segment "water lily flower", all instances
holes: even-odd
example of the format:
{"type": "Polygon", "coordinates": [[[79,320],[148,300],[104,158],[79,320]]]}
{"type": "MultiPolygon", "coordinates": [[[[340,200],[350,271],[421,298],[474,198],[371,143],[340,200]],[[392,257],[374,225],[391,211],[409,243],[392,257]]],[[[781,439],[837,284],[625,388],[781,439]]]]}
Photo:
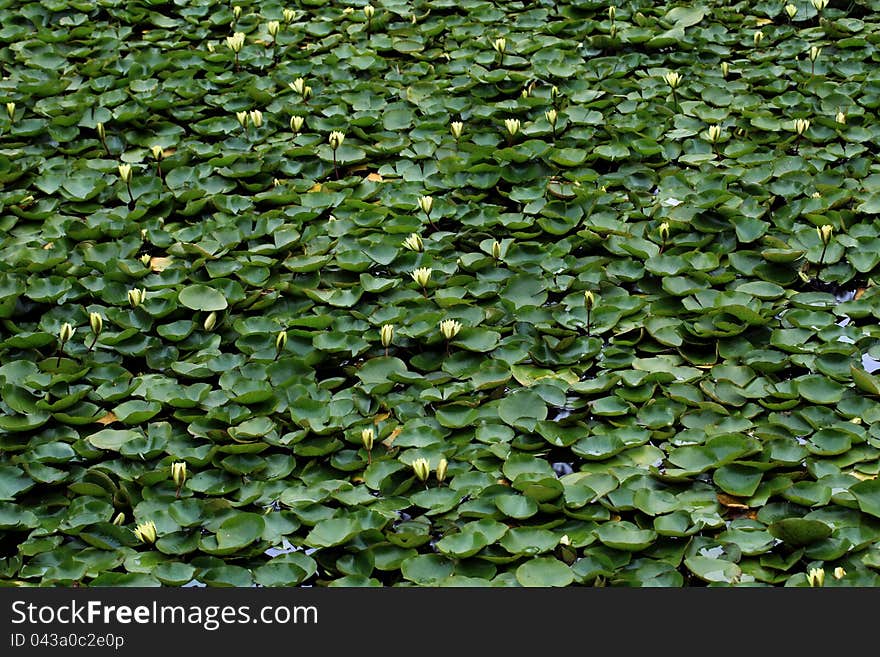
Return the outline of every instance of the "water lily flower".
{"type": "Polygon", "coordinates": [[[491,246],[491,250],[492,256],[495,260],[499,260],[501,258],[502,250],[502,245],[498,240],[494,240],[491,246]]]}
{"type": "Polygon", "coordinates": [[[811,0],[811,4],[817,11],[821,11],[828,6],[830,0],[811,0]]]}
{"type": "Polygon", "coordinates": [[[817,233],[823,245],[827,245],[831,240],[833,233],[833,225],[826,224],[819,227],[817,227],[817,233]]]}
{"type": "Polygon", "coordinates": [[[450,128],[452,134],[455,139],[459,139],[462,133],[464,125],[462,121],[452,121],[450,128]]]}
{"type": "Polygon", "coordinates": [[[838,111],[836,115],[835,119],[837,123],[842,125],[846,124],[846,115],[843,111],[838,111]]]}
{"type": "Polygon", "coordinates": [[[807,578],[808,582],[811,587],[819,587],[823,586],[824,581],[825,573],[823,568],[814,568],[809,571],[807,578]]]}
{"type": "Polygon", "coordinates": [[[364,428],[361,433],[361,439],[363,445],[367,451],[371,451],[373,447],[375,434],[373,428],[364,428]]]}
{"type": "Polygon", "coordinates": [[[295,17],[295,10],[289,8],[285,8],[282,12],[283,18],[285,23],[289,24],[295,17]]]}
{"type": "Polygon", "coordinates": [[[128,291],[127,295],[129,303],[132,308],[136,308],[141,305],[145,298],[147,293],[145,289],[139,289],[135,288],[128,291]]]}
{"type": "Polygon", "coordinates": [[[290,126],[291,130],[295,133],[299,133],[304,125],[304,120],[305,120],[303,116],[292,116],[290,120],[290,126]]]}
{"type": "Polygon", "coordinates": [[[247,111],[240,111],[236,113],[236,117],[239,123],[242,127],[246,129],[249,122],[249,115],[247,111]]]}
{"type": "Polygon", "coordinates": [[[798,136],[802,136],[810,127],[810,121],[806,119],[797,119],[794,123],[795,132],[796,132],[798,136]]]}
{"type": "Polygon", "coordinates": [[[125,163],[118,165],[118,172],[121,180],[126,183],[130,182],[132,175],[132,170],[130,164],[125,163]]]}
{"type": "Polygon", "coordinates": [[[438,483],[442,483],[445,479],[447,474],[448,462],[446,458],[441,458],[437,466],[435,474],[438,483]]]}
{"type": "Polygon", "coordinates": [[[375,13],[375,8],[370,4],[366,4],[363,9],[363,12],[367,20],[370,21],[375,13]]]}
{"type": "Polygon", "coordinates": [[[818,58],[821,53],[821,47],[811,46],[809,53],[809,58],[811,62],[815,62],[818,58]]]}
{"type": "Polygon", "coordinates": [[[245,40],[245,34],[242,32],[236,32],[232,35],[226,37],[226,42],[228,47],[237,55],[241,50],[244,44],[245,40]]]}
{"type": "Polygon", "coordinates": [[[545,117],[551,126],[555,126],[557,121],[558,113],[556,109],[551,109],[545,112],[545,117]]]}
{"type": "Polygon", "coordinates": [[[448,319],[440,322],[440,329],[443,336],[448,340],[450,340],[456,336],[460,331],[462,327],[461,323],[452,319],[448,319]]]}
{"type": "Polygon", "coordinates": [[[418,205],[421,210],[429,217],[432,210],[434,201],[432,196],[428,195],[424,195],[419,197],[418,201],[418,205]]]}
{"type": "Polygon", "coordinates": [[[709,140],[713,144],[717,142],[721,135],[721,129],[719,125],[713,125],[708,128],[708,132],[709,140]]]}
{"type": "Polygon", "coordinates": [[[249,117],[251,122],[255,128],[261,128],[263,121],[263,116],[261,110],[250,110],[249,117]]]}
{"type": "Polygon", "coordinates": [[[292,90],[298,94],[302,95],[303,91],[305,87],[305,82],[304,78],[300,77],[290,83],[288,83],[292,90]]]}
{"type": "Polygon", "coordinates": [[[426,481],[430,473],[430,466],[428,460],[422,457],[414,460],[412,463],[412,467],[415,474],[422,482],[426,481]]]}
{"type": "Polygon", "coordinates": [[[416,283],[423,288],[425,288],[429,282],[432,271],[431,268],[424,267],[420,267],[411,272],[411,276],[416,283]]]}
{"type": "Polygon", "coordinates": [[[681,80],[681,76],[678,72],[674,71],[669,71],[664,75],[664,79],[669,87],[674,90],[680,85],[681,80]]]}
{"type": "Polygon", "coordinates": [[[91,329],[93,333],[97,336],[102,332],[103,324],[103,319],[101,315],[97,312],[91,312],[89,316],[89,320],[91,329]]]}
{"type": "Polygon", "coordinates": [[[413,251],[420,252],[423,250],[423,241],[421,237],[416,233],[411,233],[403,242],[403,246],[408,249],[413,251]]]}
{"type": "Polygon", "coordinates": [[[754,44],[756,47],[759,46],[764,37],[764,33],[760,30],[758,30],[754,33],[753,38],[754,44]]]}
{"type": "Polygon", "coordinates": [[[394,330],[394,326],[391,324],[383,324],[380,329],[380,338],[381,342],[384,347],[388,347],[391,343],[393,336],[394,330]]]}
{"type": "Polygon", "coordinates": [[[331,132],[328,138],[328,143],[335,152],[342,144],[345,138],[344,132],[339,131],[331,131],[331,132]]]}
{"type": "Polygon", "coordinates": [[[154,522],[151,520],[144,523],[138,524],[136,528],[133,532],[138,539],[143,543],[148,544],[152,544],[156,541],[157,535],[157,530],[154,522]]]}
{"type": "Polygon", "coordinates": [[[153,145],[150,149],[153,156],[155,160],[159,161],[163,159],[164,153],[164,149],[159,145],[153,145]]]}
{"type": "Polygon", "coordinates": [[[492,43],[493,48],[499,55],[503,55],[506,49],[506,40],[503,36],[495,39],[492,43]]]}
{"type": "Polygon", "coordinates": [[[669,239],[670,231],[670,227],[669,222],[664,221],[659,225],[658,231],[661,241],[665,243],[669,239]]]}
{"type": "Polygon", "coordinates": [[[267,22],[267,33],[275,39],[280,29],[280,22],[276,20],[272,20],[267,22]]]}
{"type": "Polygon", "coordinates": [[[233,18],[237,21],[240,17],[242,13],[242,7],[237,5],[233,7],[233,18]]]}
{"type": "Polygon", "coordinates": [[[187,477],[187,466],[186,462],[181,461],[172,463],[171,470],[172,479],[178,489],[182,487],[187,477]]]}
{"type": "Polygon", "coordinates": [[[833,576],[837,579],[842,579],[846,574],[846,570],[842,567],[839,566],[835,568],[833,572],[833,576]]]}
{"type": "Polygon", "coordinates": [[[59,334],[59,341],[63,344],[69,341],[73,336],[76,330],[69,322],[65,322],[61,327],[59,334]]]}
{"type": "Polygon", "coordinates": [[[517,134],[521,126],[521,123],[519,119],[511,118],[507,118],[504,123],[508,133],[511,137],[517,134]]]}

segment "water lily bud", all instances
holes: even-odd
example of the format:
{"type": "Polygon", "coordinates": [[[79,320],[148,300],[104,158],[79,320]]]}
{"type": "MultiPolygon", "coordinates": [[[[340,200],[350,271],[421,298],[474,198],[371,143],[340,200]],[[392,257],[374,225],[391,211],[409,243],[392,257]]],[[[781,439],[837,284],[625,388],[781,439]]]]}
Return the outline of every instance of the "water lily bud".
{"type": "Polygon", "coordinates": [[[375,9],[372,5],[368,4],[363,7],[363,12],[367,20],[370,21],[375,13],[375,9]]]}
{"type": "Polygon", "coordinates": [[[182,461],[172,463],[171,468],[172,480],[178,488],[182,487],[187,477],[187,463],[182,461]]]}
{"type": "Polygon", "coordinates": [[[388,347],[392,341],[394,329],[394,326],[390,324],[383,324],[380,329],[380,336],[381,342],[384,347],[388,347]]]}
{"type": "Polygon", "coordinates": [[[217,315],[215,311],[212,311],[206,318],[203,323],[204,330],[209,332],[212,331],[216,324],[217,319],[217,315]]]}
{"type": "Polygon", "coordinates": [[[403,246],[408,249],[413,251],[420,252],[423,250],[423,241],[421,237],[416,233],[411,233],[403,242],[403,246]]]}
{"type": "Polygon", "coordinates": [[[822,48],[815,46],[811,46],[809,53],[809,58],[811,62],[815,62],[818,58],[821,53],[822,48]]]}
{"type": "Polygon", "coordinates": [[[551,109],[545,112],[545,117],[551,126],[555,126],[557,121],[558,114],[555,109],[551,109]]]}
{"type": "Polygon", "coordinates": [[[613,22],[615,20],[616,14],[616,7],[612,5],[613,6],[609,6],[607,12],[609,20],[613,22]]]}
{"type": "Polygon", "coordinates": [[[96,123],[96,130],[100,139],[103,141],[106,139],[105,125],[102,122],[96,123]]]}
{"type": "Polygon", "coordinates": [[[814,568],[809,571],[807,577],[810,587],[819,587],[823,586],[824,581],[825,573],[823,568],[814,568]]]}
{"type": "Polygon", "coordinates": [[[344,141],[345,135],[340,131],[332,131],[328,138],[328,142],[330,146],[334,151],[338,149],[344,141]]]}
{"type": "Polygon", "coordinates": [[[122,512],[118,512],[112,521],[112,524],[116,526],[120,526],[124,524],[125,518],[125,514],[122,512]]]}
{"type": "Polygon", "coordinates": [[[226,41],[227,45],[234,53],[238,54],[241,50],[244,44],[245,40],[245,34],[242,32],[236,32],[232,35],[226,37],[226,41]]]}
{"type": "Polygon", "coordinates": [[[451,132],[454,138],[458,139],[461,135],[463,130],[463,122],[459,121],[453,121],[450,126],[451,132]]]}
{"type": "Polygon", "coordinates": [[[498,261],[501,257],[502,251],[502,247],[500,241],[494,240],[491,246],[492,257],[498,261]]]}
{"type": "Polygon", "coordinates": [[[305,120],[303,116],[292,116],[290,120],[290,126],[291,130],[295,133],[299,133],[304,125],[304,120],[305,120]]]}
{"type": "Polygon", "coordinates": [[[148,544],[152,544],[156,541],[157,535],[155,523],[151,520],[144,523],[138,524],[135,530],[133,530],[134,534],[142,543],[148,544]]]}
{"type": "Polygon", "coordinates": [[[274,39],[277,35],[280,29],[280,22],[276,20],[273,20],[266,23],[267,31],[274,39]]]}
{"type": "Polygon", "coordinates": [[[426,481],[430,473],[430,466],[428,460],[422,457],[414,460],[412,463],[412,467],[415,474],[422,482],[426,481]]]}
{"type": "Polygon", "coordinates": [[[305,79],[301,77],[288,84],[294,92],[298,94],[302,95],[303,91],[305,87],[305,79]]]}
{"type": "Polygon", "coordinates": [[[285,8],[282,12],[283,18],[285,23],[289,24],[295,17],[295,12],[293,9],[285,8]]]}
{"type": "Polygon", "coordinates": [[[287,331],[282,330],[278,333],[276,337],[275,344],[276,352],[281,353],[284,349],[288,340],[288,336],[287,331]]]}
{"type": "Polygon", "coordinates": [[[609,35],[611,38],[615,38],[618,32],[618,29],[615,23],[612,23],[609,28],[609,35]]]}
{"type": "Polygon", "coordinates": [[[571,545],[571,541],[570,537],[566,534],[559,538],[559,544],[565,546],[569,546],[571,545]]]}
{"type": "Polygon", "coordinates": [[[812,6],[818,11],[822,11],[829,4],[829,0],[811,0],[812,6]]]}
{"type": "Polygon", "coordinates": [[[676,89],[679,85],[681,81],[681,77],[679,73],[675,71],[669,71],[663,76],[668,86],[672,89],[676,89]]]}
{"type": "Polygon", "coordinates": [[[371,451],[373,447],[374,443],[375,434],[373,428],[364,428],[361,433],[362,444],[367,451],[371,451]]]}
{"type": "Polygon", "coordinates": [[[155,160],[159,161],[159,160],[163,159],[164,155],[164,149],[158,145],[153,145],[150,150],[155,160]]]}
{"type": "Polygon", "coordinates": [[[11,120],[14,120],[15,111],[16,107],[16,102],[7,102],[6,105],[7,114],[11,120]]]}
{"type": "Polygon", "coordinates": [[[148,254],[143,254],[140,258],[140,263],[141,261],[142,265],[146,267],[150,265],[152,257],[148,254]]]}
{"type": "Polygon", "coordinates": [[[59,334],[59,341],[63,344],[70,340],[74,334],[76,329],[68,322],[65,322],[61,327],[59,334]]]}
{"type": "Polygon", "coordinates": [[[557,86],[553,85],[551,88],[550,94],[551,100],[555,102],[557,99],[559,95],[559,90],[557,86]]]}
{"type": "Polygon", "coordinates": [[[132,308],[137,308],[144,300],[146,296],[146,291],[143,289],[139,289],[135,288],[128,291],[128,301],[132,308]]]}
{"type": "Polygon", "coordinates": [[[786,4],[784,9],[789,18],[793,19],[796,14],[798,10],[796,6],[792,4],[786,4]]]}
{"type": "Polygon", "coordinates": [[[721,135],[721,127],[717,125],[713,125],[708,128],[709,141],[713,143],[717,142],[721,135]]]}
{"type": "Polygon", "coordinates": [[[510,136],[514,136],[519,131],[521,124],[520,119],[509,118],[505,120],[505,126],[510,136]]]}
{"type": "Polygon", "coordinates": [[[302,95],[303,100],[307,101],[311,96],[312,94],[312,87],[310,86],[305,86],[302,91],[301,97],[302,95]]]}
{"type": "Polygon", "coordinates": [[[584,292],[585,303],[585,307],[589,310],[594,307],[595,299],[594,293],[588,290],[584,292]]]}
{"type": "Polygon", "coordinates": [[[249,117],[251,122],[255,128],[259,128],[262,126],[263,120],[262,112],[259,110],[250,110],[249,117]]]}
{"type": "Polygon", "coordinates": [[[443,336],[448,340],[450,340],[456,336],[460,331],[462,327],[461,323],[455,320],[449,319],[440,322],[440,329],[443,336]]]}
{"type": "Polygon", "coordinates": [[[236,117],[241,127],[246,128],[249,122],[249,116],[247,111],[240,111],[236,113],[236,117]]]}
{"type": "Polygon", "coordinates": [[[843,111],[838,111],[836,115],[835,119],[837,123],[842,125],[846,124],[846,115],[843,111]]]}
{"type": "Polygon", "coordinates": [[[103,318],[99,313],[95,312],[91,312],[89,316],[89,320],[91,329],[93,333],[97,336],[102,332],[103,324],[103,318]]]}
{"type": "Polygon", "coordinates": [[[433,207],[433,197],[429,195],[419,196],[418,203],[419,208],[427,215],[430,215],[433,207]]]}
{"type": "Polygon", "coordinates": [[[234,6],[233,9],[233,18],[237,20],[241,17],[242,10],[241,6],[234,6]]]}
{"type": "Polygon", "coordinates": [[[729,62],[725,61],[721,63],[721,67],[722,75],[725,79],[728,77],[729,71],[729,62]]]}
{"type": "Polygon", "coordinates": [[[416,283],[423,288],[427,286],[432,272],[431,268],[424,267],[420,267],[411,272],[411,276],[416,283]]]}
{"type": "Polygon", "coordinates": [[[118,165],[118,172],[120,177],[122,181],[126,183],[130,182],[132,175],[131,165],[126,163],[118,165]]]}
{"type": "Polygon", "coordinates": [[[754,33],[753,38],[754,44],[756,47],[759,46],[764,37],[764,35],[762,31],[758,30],[754,33]]]}
{"type": "Polygon", "coordinates": [[[438,483],[442,483],[445,479],[447,474],[448,462],[446,458],[441,458],[437,466],[435,474],[438,483]]]}
{"type": "Polygon", "coordinates": [[[492,47],[497,53],[501,55],[505,52],[506,46],[506,39],[503,37],[499,37],[492,42],[492,47]]]}
{"type": "Polygon", "coordinates": [[[660,225],[658,229],[659,236],[664,243],[669,239],[670,231],[670,227],[669,223],[664,221],[660,225]]]}
{"type": "Polygon", "coordinates": [[[817,227],[817,233],[819,237],[822,244],[827,246],[830,242],[833,234],[833,226],[828,224],[817,227]]]}
{"type": "Polygon", "coordinates": [[[846,572],[844,568],[839,566],[835,568],[833,572],[833,576],[838,580],[843,578],[846,574],[846,572]]]}
{"type": "Polygon", "coordinates": [[[794,124],[795,130],[798,136],[802,136],[810,127],[810,121],[806,119],[797,119],[794,124]]]}

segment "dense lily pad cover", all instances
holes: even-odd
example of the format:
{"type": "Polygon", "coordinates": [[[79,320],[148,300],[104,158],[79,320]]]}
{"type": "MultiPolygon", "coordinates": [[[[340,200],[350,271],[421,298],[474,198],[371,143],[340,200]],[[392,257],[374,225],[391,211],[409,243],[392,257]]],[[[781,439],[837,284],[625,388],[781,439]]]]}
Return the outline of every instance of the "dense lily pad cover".
{"type": "Polygon", "coordinates": [[[880,329],[880,161],[879,1],[726,2],[405,0],[289,2],[6,0],[0,17],[0,584],[22,586],[810,586],[880,586],[880,329]]]}

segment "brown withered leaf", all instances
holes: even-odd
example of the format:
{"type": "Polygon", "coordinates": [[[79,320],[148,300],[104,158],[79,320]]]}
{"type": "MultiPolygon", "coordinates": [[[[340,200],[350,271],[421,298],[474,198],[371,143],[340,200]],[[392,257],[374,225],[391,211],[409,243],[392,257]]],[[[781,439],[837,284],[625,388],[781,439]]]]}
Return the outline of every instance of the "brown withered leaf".
{"type": "Polygon", "coordinates": [[[96,420],[96,423],[102,424],[102,425],[106,426],[114,422],[118,421],[118,419],[113,412],[109,412],[100,418],[96,420]]]}
{"type": "Polygon", "coordinates": [[[374,172],[366,175],[366,180],[373,182],[383,182],[384,180],[381,174],[374,172]]]}
{"type": "Polygon", "coordinates": [[[748,505],[744,504],[738,498],[722,493],[716,494],[716,496],[720,504],[728,508],[739,509],[749,509],[748,505]]]}
{"type": "Polygon", "coordinates": [[[386,448],[391,448],[392,445],[397,436],[402,432],[402,427],[398,426],[382,441],[381,440],[382,444],[386,446],[386,448]]]}
{"type": "Polygon", "coordinates": [[[169,257],[163,257],[157,256],[155,257],[151,257],[150,262],[150,269],[155,272],[159,272],[163,271],[169,267],[173,259],[169,257]]]}

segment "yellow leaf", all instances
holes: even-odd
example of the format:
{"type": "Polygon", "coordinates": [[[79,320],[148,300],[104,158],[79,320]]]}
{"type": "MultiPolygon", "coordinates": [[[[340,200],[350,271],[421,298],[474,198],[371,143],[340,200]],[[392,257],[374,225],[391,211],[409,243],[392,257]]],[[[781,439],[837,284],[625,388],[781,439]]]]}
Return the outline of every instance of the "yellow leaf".
{"type": "Polygon", "coordinates": [[[151,257],[150,262],[150,266],[151,270],[155,272],[159,272],[163,271],[169,267],[173,259],[169,257],[151,257]]]}
{"type": "Polygon", "coordinates": [[[113,412],[108,412],[103,416],[95,422],[105,426],[117,421],[118,419],[113,412]]]}
{"type": "Polygon", "coordinates": [[[368,181],[377,182],[383,182],[384,180],[380,173],[374,173],[367,174],[366,178],[368,181]]]}
{"type": "Polygon", "coordinates": [[[323,191],[323,187],[322,183],[317,183],[311,187],[308,191],[308,193],[316,192],[320,192],[323,191]]]}

